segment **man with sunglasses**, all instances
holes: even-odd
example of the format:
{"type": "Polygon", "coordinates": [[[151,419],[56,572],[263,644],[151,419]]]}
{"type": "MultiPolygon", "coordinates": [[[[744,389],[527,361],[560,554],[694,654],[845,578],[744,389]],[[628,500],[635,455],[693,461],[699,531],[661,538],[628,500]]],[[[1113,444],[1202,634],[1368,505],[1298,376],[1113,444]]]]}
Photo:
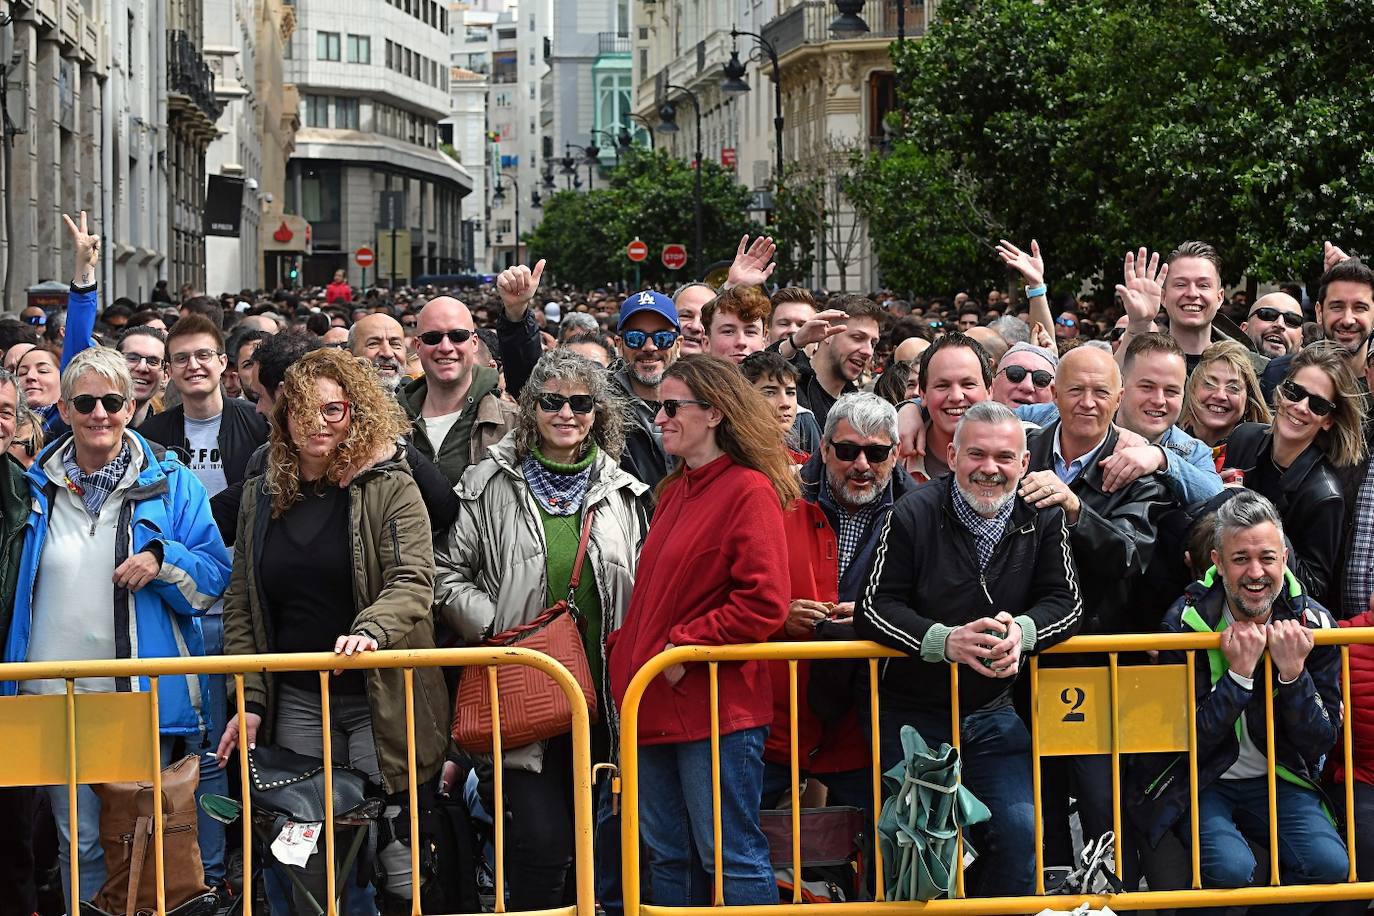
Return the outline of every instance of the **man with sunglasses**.
{"type": "Polygon", "coordinates": [[[516,423],[516,407],[501,397],[498,370],[477,364],[477,340],[473,318],[467,306],[453,297],[441,296],[430,300],[419,313],[417,350],[424,374],[403,388],[399,397],[414,427],[413,445],[428,459],[436,464],[452,485],[457,485],[467,467],[480,461],[489,446],[499,441],[516,423]]]}
{"type": "MultiPolygon", "coordinates": [[[[1374,331],[1374,271],[1359,259],[1347,257],[1341,249],[1327,242],[1326,246],[1325,271],[1321,279],[1315,309],[1316,322],[1320,325],[1323,339],[1335,342],[1349,354],[1350,368],[1367,395],[1365,372],[1367,357],[1371,350],[1369,340],[1374,331]]],[[[1272,405],[1274,401],[1274,389],[1287,377],[1293,353],[1271,361],[1260,377],[1262,390],[1272,405]]]]}
{"type": "Polygon", "coordinates": [[[1304,317],[1300,303],[1285,293],[1278,292],[1268,294],[1258,299],[1240,326],[1261,353],[1270,357],[1280,357],[1297,351],[1302,345],[1302,328],[1304,317]]]}
{"type": "Polygon", "coordinates": [[[1054,379],[1059,363],[1058,355],[1047,349],[1026,343],[1017,343],[1007,351],[998,364],[991,389],[991,399],[1014,409],[1022,405],[1053,402],[1055,393],[1054,379]]]}

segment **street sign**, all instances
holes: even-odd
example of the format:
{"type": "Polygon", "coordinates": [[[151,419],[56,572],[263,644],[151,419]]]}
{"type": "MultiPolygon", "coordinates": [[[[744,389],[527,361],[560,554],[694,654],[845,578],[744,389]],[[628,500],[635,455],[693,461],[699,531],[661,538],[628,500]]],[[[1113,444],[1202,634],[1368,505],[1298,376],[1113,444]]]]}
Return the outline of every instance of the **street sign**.
{"type": "Polygon", "coordinates": [[[405,204],[404,191],[382,191],[379,195],[378,225],[382,228],[393,230],[404,228],[405,222],[405,204]]]}
{"type": "Polygon", "coordinates": [[[637,238],[627,246],[626,253],[629,260],[636,263],[646,261],[648,254],[648,248],[646,244],[637,238]]]}
{"type": "Polygon", "coordinates": [[[354,259],[358,267],[365,269],[372,267],[375,262],[375,254],[370,248],[363,246],[355,250],[354,259]]]}
{"type": "Polygon", "coordinates": [[[678,270],[684,268],[687,262],[687,252],[685,246],[678,244],[664,245],[661,255],[661,261],[668,270],[678,270]]]}

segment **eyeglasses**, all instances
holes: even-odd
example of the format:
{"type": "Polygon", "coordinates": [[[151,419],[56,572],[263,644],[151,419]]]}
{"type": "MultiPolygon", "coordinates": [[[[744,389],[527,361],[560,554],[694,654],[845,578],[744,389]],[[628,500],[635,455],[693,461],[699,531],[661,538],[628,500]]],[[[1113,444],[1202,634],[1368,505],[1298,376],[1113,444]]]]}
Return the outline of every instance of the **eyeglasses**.
{"type": "Polygon", "coordinates": [[[128,399],[118,393],[111,393],[99,397],[87,394],[77,395],[70,399],[69,404],[80,414],[87,415],[93,412],[98,401],[103,406],[107,414],[114,414],[123,409],[128,399]]]}
{"type": "Polygon", "coordinates": [[[319,413],[322,419],[327,423],[337,423],[341,421],[348,415],[350,408],[350,402],[346,401],[335,401],[322,404],[319,409],[319,413]]]}
{"type": "Polygon", "coordinates": [[[418,335],[418,339],[424,344],[431,347],[440,345],[445,338],[457,345],[465,344],[475,333],[467,329],[459,328],[446,331],[428,331],[418,335]]]}
{"type": "Polygon", "coordinates": [[[126,353],[124,356],[127,366],[131,369],[138,368],[142,363],[146,363],[149,368],[155,370],[160,369],[165,361],[162,357],[142,355],[134,353],[126,353]]]}
{"type": "Polygon", "coordinates": [[[634,350],[642,349],[651,338],[657,350],[668,350],[679,339],[679,332],[671,330],[662,330],[651,333],[638,330],[628,330],[621,333],[621,338],[625,345],[634,350]]]}
{"type": "Polygon", "coordinates": [[[1075,327],[1077,323],[1075,319],[1071,318],[1060,317],[1055,319],[1055,324],[1064,327],[1075,327]]]}
{"type": "Polygon", "coordinates": [[[207,349],[201,349],[193,351],[173,354],[171,358],[171,364],[179,368],[186,367],[193,357],[198,364],[207,364],[217,357],[223,355],[222,351],[207,349]]]}
{"type": "Polygon", "coordinates": [[[1109,338],[1112,342],[1118,340],[1125,334],[1126,328],[1124,327],[1115,327],[1110,331],[1109,338]]]}
{"type": "Polygon", "coordinates": [[[1288,379],[1280,384],[1279,391],[1288,402],[1297,403],[1307,399],[1309,410],[1318,417],[1324,417],[1333,413],[1336,409],[1335,403],[1323,397],[1313,394],[1292,379],[1288,379]]]}
{"type": "Polygon", "coordinates": [[[714,406],[702,400],[692,399],[669,399],[661,402],[661,409],[668,418],[674,418],[677,414],[681,406],[688,405],[694,405],[704,410],[710,409],[714,406]]]}
{"type": "Polygon", "coordinates": [[[1300,313],[1282,312],[1275,308],[1269,307],[1256,308],[1250,315],[1251,318],[1257,318],[1262,321],[1271,322],[1281,318],[1286,327],[1295,330],[1301,328],[1304,322],[1304,317],[1300,313]]]}
{"type": "Polygon", "coordinates": [[[887,460],[893,448],[893,445],[869,444],[865,445],[839,440],[830,440],[829,444],[839,459],[846,462],[856,461],[861,451],[870,464],[879,464],[887,460]]]}
{"type": "Polygon", "coordinates": [[[560,412],[565,404],[570,406],[574,414],[590,414],[595,408],[595,401],[592,395],[584,394],[567,396],[551,393],[545,393],[537,396],[537,402],[541,409],[554,415],[560,412]]]}
{"type": "Polygon", "coordinates": [[[936,320],[927,323],[927,327],[933,329],[940,329],[944,327],[944,322],[936,320]]]}
{"type": "Polygon", "coordinates": [[[412,319],[402,319],[401,323],[403,327],[409,328],[418,327],[418,318],[412,319]]]}
{"type": "Polygon", "coordinates": [[[1020,384],[1029,373],[1034,388],[1042,389],[1048,387],[1054,380],[1054,374],[1045,370],[1030,370],[1024,367],[1014,365],[1005,367],[999,370],[999,374],[1005,374],[1013,384],[1020,384]]]}

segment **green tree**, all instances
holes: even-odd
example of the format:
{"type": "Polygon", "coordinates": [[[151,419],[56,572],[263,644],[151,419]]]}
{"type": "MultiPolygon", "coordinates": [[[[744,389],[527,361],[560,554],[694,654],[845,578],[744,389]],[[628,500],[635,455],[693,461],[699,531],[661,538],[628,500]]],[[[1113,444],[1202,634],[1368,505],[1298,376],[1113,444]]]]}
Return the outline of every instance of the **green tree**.
{"type": "Polygon", "coordinates": [[[1054,281],[1117,280],[1121,252],[1142,244],[1166,251],[1189,237],[1216,243],[1230,282],[1244,273],[1266,279],[1310,274],[1319,264],[1321,240],[1332,237],[1356,248],[1374,226],[1374,161],[1365,141],[1374,131],[1374,21],[1364,0],[1033,0],[947,0],[925,38],[894,50],[902,112],[892,123],[897,139],[887,163],[867,163],[865,215],[894,231],[913,225],[954,232],[958,240],[920,234],[921,245],[878,243],[880,269],[887,274],[932,283],[961,274],[1001,276],[989,241],[1040,239],[1054,281]]]}
{"type": "MultiPolygon", "coordinates": [[[[695,174],[691,165],[669,156],[665,151],[638,151],[623,156],[620,165],[611,171],[606,185],[584,194],[562,191],[547,199],[543,222],[526,237],[533,256],[548,258],[548,271],[555,282],[584,288],[629,279],[634,277],[634,265],[625,257],[625,248],[636,236],[647,245],[651,256],[641,265],[641,283],[671,286],[695,276],[696,264],[675,272],[664,268],[657,254],[669,243],[682,243],[691,255],[695,240],[694,203],[695,174]]],[[[759,231],[746,215],[751,193],[729,172],[709,160],[702,165],[703,258],[707,264],[732,258],[741,235],[759,231]]]]}

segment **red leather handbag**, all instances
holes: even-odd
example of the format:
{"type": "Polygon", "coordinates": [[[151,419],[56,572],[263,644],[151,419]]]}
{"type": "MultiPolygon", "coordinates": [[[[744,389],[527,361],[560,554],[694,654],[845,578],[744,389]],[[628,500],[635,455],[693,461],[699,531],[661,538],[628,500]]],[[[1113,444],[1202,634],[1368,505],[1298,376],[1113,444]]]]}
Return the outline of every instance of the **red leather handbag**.
{"type": "MultiPolygon", "coordinates": [[[[581,616],[573,599],[585,560],[594,510],[589,507],[585,512],[567,598],[542,611],[533,621],[506,630],[483,641],[483,647],[518,647],[539,652],[559,661],[575,678],[582,691],[592,722],[596,721],[598,708],[597,691],[593,682],[580,627],[581,616]]],[[[552,678],[535,668],[518,664],[496,666],[502,748],[511,749],[571,731],[572,707],[569,698],[552,678]]],[[[468,752],[490,754],[493,750],[493,723],[491,693],[486,666],[469,666],[463,669],[456,698],[451,737],[468,752]]]]}

